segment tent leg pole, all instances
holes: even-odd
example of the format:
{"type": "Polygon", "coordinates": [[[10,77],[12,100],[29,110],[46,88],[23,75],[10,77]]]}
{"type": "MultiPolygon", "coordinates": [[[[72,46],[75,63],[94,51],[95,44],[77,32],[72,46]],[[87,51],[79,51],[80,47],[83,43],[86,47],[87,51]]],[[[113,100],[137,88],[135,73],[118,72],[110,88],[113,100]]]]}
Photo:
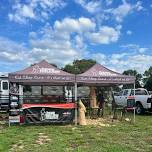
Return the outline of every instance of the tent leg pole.
{"type": "Polygon", "coordinates": [[[133,84],[134,86],[134,97],[135,95],[135,83],[133,84]]]}
{"type": "Polygon", "coordinates": [[[114,99],[113,92],[113,88],[111,86],[110,89],[112,96],[111,109],[112,112],[113,110],[114,107],[113,106],[114,99]]]}
{"type": "Polygon", "coordinates": [[[75,81],[75,124],[76,126],[78,121],[77,114],[77,83],[75,81]]]}
{"type": "MultiPolygon", "coordinates": [[[[135,116],[136,108],[134,106],[134,124],[135,122],[135,116]]],[[[135,99],[135,82],[134,84],[134,101],[135,99]]]]}

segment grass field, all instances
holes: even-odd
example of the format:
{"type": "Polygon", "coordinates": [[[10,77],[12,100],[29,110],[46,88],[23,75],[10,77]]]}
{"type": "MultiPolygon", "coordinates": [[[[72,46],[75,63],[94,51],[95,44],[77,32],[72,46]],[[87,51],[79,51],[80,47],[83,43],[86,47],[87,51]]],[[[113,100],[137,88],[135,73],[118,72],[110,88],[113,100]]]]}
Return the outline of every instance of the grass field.
{"type": "Polygon", "coordinates": [[[98,125],[94,126],[93,125],[87,126],[77,126],[72,125],[60,126],[49,125],[41,126],[13,126],[9,127],[5,125],[0,125],[0,152],[18,151],[27,152],[68,152],[72,151],[79,152],[152,152],[152,114],[147,114],[145,115],[136,117],[136,124],[131,124],[125,121],[119,122],[111,122],[109,126],[102,126],[98,125]]]}

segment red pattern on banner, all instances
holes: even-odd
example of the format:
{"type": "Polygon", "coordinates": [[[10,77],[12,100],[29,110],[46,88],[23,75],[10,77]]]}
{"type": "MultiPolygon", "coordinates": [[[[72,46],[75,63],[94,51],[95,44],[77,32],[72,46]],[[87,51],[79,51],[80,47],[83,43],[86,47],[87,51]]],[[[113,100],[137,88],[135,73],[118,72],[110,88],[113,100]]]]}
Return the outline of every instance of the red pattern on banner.
{"type": "Polygon", "coordinates": [[[67,109],[71,109],[75,108],[75,103],[67,103],[61,104],[63,103],[59,104],[22,104],[22,108],[25,109],[36,107],[47,107],[54,108],[67,109]]]}

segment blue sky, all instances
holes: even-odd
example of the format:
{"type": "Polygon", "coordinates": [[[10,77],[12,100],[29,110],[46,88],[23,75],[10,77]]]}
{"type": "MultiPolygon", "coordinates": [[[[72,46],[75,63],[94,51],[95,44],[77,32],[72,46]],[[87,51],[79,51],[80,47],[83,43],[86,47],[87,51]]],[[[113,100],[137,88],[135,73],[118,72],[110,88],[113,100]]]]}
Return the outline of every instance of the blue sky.
{"type": "Polygon", "coordinates": [[[121,1],[113,0],[91,0],[93,1],[85,0],[1,0],[0,3],[0,73],[5,73],[19,70],[33,63],[40,61],[45,58],[48,62],[56,64],[61,67],[72,62],[75,59],[90,58],[113,70],[120,72],[129,69],[135,69],[142,73],[152,65],[152,18],[152,1],[148,0],[119,0],[121,1]]]}

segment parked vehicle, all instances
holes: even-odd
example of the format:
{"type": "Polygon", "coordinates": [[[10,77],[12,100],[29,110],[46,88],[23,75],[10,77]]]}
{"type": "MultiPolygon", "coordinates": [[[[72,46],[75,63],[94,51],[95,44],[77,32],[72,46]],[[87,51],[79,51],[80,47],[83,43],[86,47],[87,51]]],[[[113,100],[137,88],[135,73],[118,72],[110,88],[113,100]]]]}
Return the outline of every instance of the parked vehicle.
{"type": "Polygon", "coordinates": [[[0,109],[5,110],[7,110],[9,106],[9,87],[8,76],[4,75],[0,75],[0,109]]]}
{"type": "Polygon", "coordinates": [[[124,107],[127,106],[127,101],[128,97],[133,96],[134,96],[135,100],[136,112],[137,114],[141,114],[145,112],[146,111],[151,111],[152,109],[152,96],[150,95],[149,94],[147,90],[142,88],[137,88],[139,89],[125,89],[118,93],[119,94],[114,95],[115,100],[116,104],[124,107]]]}

